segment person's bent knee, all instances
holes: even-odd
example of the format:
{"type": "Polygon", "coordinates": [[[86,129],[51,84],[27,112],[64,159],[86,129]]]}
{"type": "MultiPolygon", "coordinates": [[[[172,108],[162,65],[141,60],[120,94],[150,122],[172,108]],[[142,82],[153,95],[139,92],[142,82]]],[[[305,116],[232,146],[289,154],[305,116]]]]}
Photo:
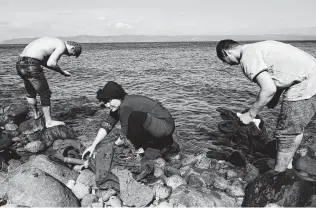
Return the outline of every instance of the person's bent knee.
{"type": "Polygon", "coordinates": [[[38,95],[40,95],[41,105],[42,106],[50,106],[51,102],[50,104],[50,100],[52,92],[48,89],[49,90],[44,91],[46,92],[42,92],[38,95]]]}

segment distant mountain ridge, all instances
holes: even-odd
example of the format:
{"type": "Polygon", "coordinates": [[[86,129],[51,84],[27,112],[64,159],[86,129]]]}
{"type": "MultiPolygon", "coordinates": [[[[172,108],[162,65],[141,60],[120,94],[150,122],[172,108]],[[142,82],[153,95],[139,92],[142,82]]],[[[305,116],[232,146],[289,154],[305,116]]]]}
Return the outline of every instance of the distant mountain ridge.
{"type": "MultiPolygon", "coordinates": [[[[279,40],[283,41],[296,40],[316,40],[316,35],[290,35],[269,34],[265,35],[189,35],[175,36],[159,35],[155,36],[145,35],[130,35],[108,36],[99,36],[83,35],[64,37],[58,37],[64,40],[70,40],[82,43],[97,43],[120,42],[177,42],[200,41],[218,41],[222,39],[228,39],[226,38],[233,39],[238,41],[265,40],[279,40]]],[[[0,43],[1,44],[27,44],[38,38],[36,37],[32,38],[20,38],[5,40],[0,43]]]]}

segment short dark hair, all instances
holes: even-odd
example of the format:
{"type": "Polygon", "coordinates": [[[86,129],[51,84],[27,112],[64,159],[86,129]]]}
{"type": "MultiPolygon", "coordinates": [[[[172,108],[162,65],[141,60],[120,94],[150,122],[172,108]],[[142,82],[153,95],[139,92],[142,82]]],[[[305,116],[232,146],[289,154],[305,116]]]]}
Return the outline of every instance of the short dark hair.
{"type": "Polygon", "coordinates": [[[101,103],[101,101],[105,103],[109,102],[112,99],[119,99],[123,100],[124,98],[127,94],[123,88],[122,86],[117,83],[113,81],[109,81],[104,87],[103,89],[99,89],[97,92],[97,98],[101,103]]]}
{"type": "Polygon", "coordinates": [[[79,43],[72,41],[66,41],[67,44],[73,46],[74,46],[75,54],[76,57],[79,57],[82,51],[81,45],[79,43]]]}
{"type": "Polygon", "coordinates": [[[233,40],[229,39],[227,39],[219,41],[216,47],[216,49],[217,55],[219,59],[223,60],[225,56],[223,52],[223,50],[227,50],[232,49],[239,45],[239,43],[233,40]]]}

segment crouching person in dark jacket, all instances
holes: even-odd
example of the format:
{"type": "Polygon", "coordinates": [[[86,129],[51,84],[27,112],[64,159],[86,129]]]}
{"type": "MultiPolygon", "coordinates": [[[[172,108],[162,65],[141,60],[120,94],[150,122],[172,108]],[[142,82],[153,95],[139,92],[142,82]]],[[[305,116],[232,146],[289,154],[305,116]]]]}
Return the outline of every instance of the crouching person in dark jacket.
{"type": "Polygon", "coordinates": [[[121,124],[121,134],[119,139],[114,143],[118,145],[124,144],[128,140],[135,148],[136,152],[141,152],[149,147],[161,150],[162,156],[167,158],[169,153],[179,152],[179,146],[173,141],[173,137],[172,135],[175,129],[175,125],[174,120],[168,110],[163,107],[161,103],[145,96],[137,95],[128,95],[122,87],[122,86],[110,80],[104,87],[105,88],[97,90],[97,99],[105,104],[106,107],[110,109],[110,113],[103,123],[92,145],[85,150],[82,156],[84,157],[89,152],[90,156],[91,156],[99,142],[104,139],[109,132],[113,129],[119,120],[121,124]]]}

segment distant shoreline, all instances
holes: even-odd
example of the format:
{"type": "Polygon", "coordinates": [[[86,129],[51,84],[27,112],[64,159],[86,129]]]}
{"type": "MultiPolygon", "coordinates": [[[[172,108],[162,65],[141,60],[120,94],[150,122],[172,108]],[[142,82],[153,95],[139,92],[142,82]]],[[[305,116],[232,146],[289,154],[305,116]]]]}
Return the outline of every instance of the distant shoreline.
{"type": "MultiPolygon", "coordinates": [[[[274,40],[290,42],[305,41],[316,41],[316,36],[310,35],[287,35],[271,34],[266,35],[193,35],[173,36],[169,36],[163,35],[159,36],[139,35],[131,35],[109,36],[94,36],[84,35],[64,37],[57,37],[63,40],[70,40],[75,41],[81,43],[127,43],[148,43],[171,42],[217,42],[222,39],[231,39],[242,42],[247,42],[265,40],[274,40]]],[[[34,37],[32,38],[20,38],[4,40],[0,42],[1,45],[10,44],[27,44],[39,37],[34,37]]]]}

